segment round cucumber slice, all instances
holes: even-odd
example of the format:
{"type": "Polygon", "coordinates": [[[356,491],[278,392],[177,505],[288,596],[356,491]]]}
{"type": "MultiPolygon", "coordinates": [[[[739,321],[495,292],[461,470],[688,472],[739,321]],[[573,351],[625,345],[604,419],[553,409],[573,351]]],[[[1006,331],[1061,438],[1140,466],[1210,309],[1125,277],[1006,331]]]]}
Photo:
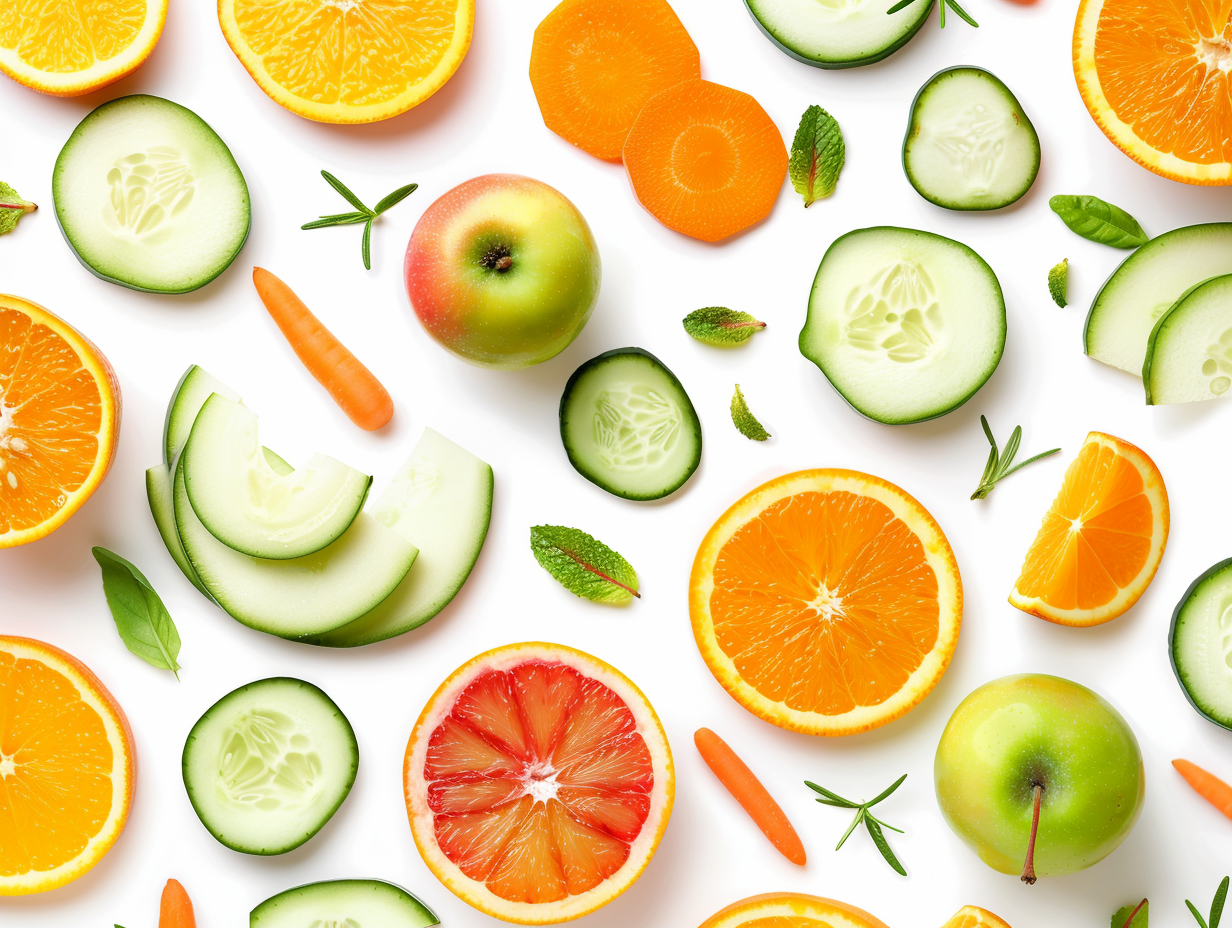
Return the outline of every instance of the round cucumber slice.
{"type": "Polygon", "coordinates": [[[75,128],[56,161],[52,182],[56,216],[66,241],[82,264],[99,278],[133,289],[161,293],[184,293],[205,285],[229,266],[247,239],[250,221],[249,193],[242,173],[224,142],[199,116],[182,106],[152,95],[134,95],[113,100],[96,108],[75,128]]]}
{"type": "Polygon", "coordinates": [[[189,733],[182,756],[183,781],[191,803],[206,829],[224,846],[250,855],[278,855],[299,847],[315,835],[335,813],[350,792],[359,764],[358,746],[352,726],[336,704],[320,688],[298,679],[281,677],[256,681],[230,692],[206,711],[189,733]]]}
{"type": "Polygon", "coordinates": [[[925,83],[913,101],[901,157],[908,180],[921,196],[940,207],[956,210],[990,210],[1004,207],[1020,199],[1034,183],[1040,164],[1040,143],[1034,127],[1010,89],[997,77],[984,69],[966,66],[941,70],[925,83]]]}
{"type": "Polygon", "coordinates": [[[700,464],[702,438],[700,422],[689,398],[676,376],[652,354],[631,346],[606,352],[580,365],[566,384],[559,408],[560,435],[570,462],[582,476],[613,495],[632,500],[655,500],[671,494],[686,482],[700,464]]]}
{"type": "Polygon", "coordinates": [[[817,365],[841,396],[857,411],[871,419],[892,425],[917,422],[947,414],[965,403],[991,376],[1003,354],[1006,331],[1005,303],[996,275],[985,261],[968,246],[936,234],[893,227],[876,227],[849,232],[830,245],[817,271],[799,344],[801,354],[817,365]]]}
{"type": "Polygon", "coordinates": [[[1232,272],[1232,221],[1182,227],[1154,238],[1130,254],[1112,274],[1095,297],[1086,320],[1084,335],[1084,352],[1093,359],[1136,375],[1142,374],[1149,339],[1157,319],[1171,307],[1186,290],[1205,280],[1232,272]]]}
{"type": "Polygon", "coordinates": [[[1186,591],[1174,611],[1169,636],[1169,651],[1173,670],[1188,700],[1198,712],[1216,725],[1232,731],[1232,558],[1216,564],[1197,578],[1186,591]]]}
{"type": "Polygon", "coordinates": [[[440,923],[434,912],[412,894],[394,884],[378,880],[350,879],[320,882],[289,889],[268,899],[253,909],[250,915],[250,928],[429,928],[440,923]]]}
{"type": "Polygon", "coordinates": [[[887,57],[907,43],[919,30],[927,19],[933,5],[932,0],[918,0],[901,11],[887,15],[896,0],[745,0],[746,6],[763,33],[788,55],[807,64],[827,69],[841,69],[871,64],[887,57]]]}
{"type": "Polygon", "coordinates": [[[1149,338],[1143,372],[1147,403],[1152,405],[1194,402],[1219,398],[1227,393],[1232,384],[1232,274],[1214,278],[1190,288],[1158,320],[1149,338]]]}
{"type": "Polygon", "coordinates": [[[177,385],[169,402],[164,425],[163,446],[164,462],[168,468],[173,467],[188,438],[198,413],[212,394],[216,393],[236,403],[242,402],[240,396],[196,364],[189,367],[177,385]]]}

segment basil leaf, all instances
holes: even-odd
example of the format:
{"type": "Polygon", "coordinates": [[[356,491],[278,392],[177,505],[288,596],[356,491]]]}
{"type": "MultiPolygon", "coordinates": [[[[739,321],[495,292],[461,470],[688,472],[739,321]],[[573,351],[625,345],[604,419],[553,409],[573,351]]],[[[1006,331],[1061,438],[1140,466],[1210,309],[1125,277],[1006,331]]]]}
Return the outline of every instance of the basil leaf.
{"type": "Polygon", "coordinates": [[[93,547],[93,554],[101,569],[105,596],[120,636],[128,650],[155,667],[171,670],[178,677],[179,666],[177,659],[181,644],[176,626],[158,595],[143,574],[129,561],[102,547],[93,547]]]}
{"type": "Polygon", "coordinates": [[[738,431],[747,438],[756,441],[764,441],[770,438],[771,436],[749,410],[747,403],[741,391],[739,384],[737,384],[730,405],[731,418],[738,431]]]}
{"type": "Polygon", "coordinates": [[[789,172],[794,189],[803,196],[806,208],[818,199],[826,197],[833,193],[845,160],[845,147],[840,127],[832,115],[819,106],[811,105],[804,113],[794,138],[789,160],[789,172]]]}
{"type": "Polygon", "coordinates": [[[1114,247],[1128,249],[1139,247],[1148,241],[1148,237],[1134,218],[1118,207],[1094,196],[1057,195],[1049,200],[1050,207],[1072,231],[1089,240],[1114,247]]]}
{"type": "Polygon", "coordinates": [[[1064,308],[1067,304],[1068,266],[1068,259],[1065,259],[1050,269],[1048,276],[1048,284],[1051,297],[1059,307],[1064,308]]]}
{"type": "Polygon", "coordinates": [[[597,602],[625,604],[640,596],[636,572],[622,556],[588,534],[578,529],[561,526],[542,525],[532,527],[530,531],[531,549],[538,563],[568,590],[578,596],[597,602]]]}
{"type": "Polygon", "coordinates": [[[706,344],[723,347],[741,344],[757,332],[766,327],[766,323],[757,320],[750,314],[736,311],[723,307],[706,307],[692,312],[681,321],[686,331],[693,338],[706,344]]]}

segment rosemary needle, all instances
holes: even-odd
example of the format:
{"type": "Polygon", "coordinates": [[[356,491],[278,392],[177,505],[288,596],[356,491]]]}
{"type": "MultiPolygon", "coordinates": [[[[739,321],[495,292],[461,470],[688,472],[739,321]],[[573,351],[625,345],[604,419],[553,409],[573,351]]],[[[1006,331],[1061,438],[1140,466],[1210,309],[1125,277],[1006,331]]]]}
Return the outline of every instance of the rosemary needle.
{"type": "Polygon", "coordinates": [[[302,225],[301,229],[308,230],[350,224],[365,223],[361,243],[361,253],[365,268],[371,270],[370,246],[372,226],[377,217],[415,191],[418,185],[413,183],[399,188],[380,200],[374,208],[370,209],[344,184],[329,172],[322,170],[321,175],[340,195],[356,208],[353,212],[325,215],[302,225]]]}

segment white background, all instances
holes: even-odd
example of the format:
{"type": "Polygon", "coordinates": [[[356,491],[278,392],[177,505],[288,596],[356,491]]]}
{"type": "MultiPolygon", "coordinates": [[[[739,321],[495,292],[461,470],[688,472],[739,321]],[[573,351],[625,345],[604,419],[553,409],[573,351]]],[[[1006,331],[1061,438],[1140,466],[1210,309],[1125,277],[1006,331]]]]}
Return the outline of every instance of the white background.
{"type": "Polygon", "coordinates": [[[674,0],[701,53],[704,77],[755,94],[789,141],[803,109],[818,102],[838,117],[848,148],[838,193],[806,211],[787,185],[770,220],[728,243],[710,247],[667,231],[638,206],[619,166],[596,161],[543,128],[527,76],[533,30],[553,0],[479,0],[473,46],[454,79],[420,108],[378,125],[336,128],[286,113],[259,90],[227,48],[208,0],[174,0],[160,45],[138,73],[92,96],[61,101],[0,78],[0,176],[43,207],[0,241],[0,288],[44,304],[92,337],[116,367],[124,392],[123,434],[111,476],[85,507],[51,538],[0,554],[0,632],[40,637],[92,666],[126,710],[136,736],[140,778],[128,827],[102,863],[72,885],[41,896],[0,899],[0,923],[27,928],[153,927],[164,879],[177,876],[192,894],[202,928],[237,927],[263,898],[301,882],[348,876],[389,878],[419,894],[449,927],[496,925],[442,888],[418,858],[405,818],[399,775],[406,738],[428,695],[451,670],[483,648],[534,638],[571,644],[610,661],[640,685],[660,714],[675,750],[678,779],[674,818],[650,868],[625,895],[586,920],[589,928],[693,928],[722,906],[753,893],[797,889],[862,905],[895,928],[938,926],[964,903],[988,906],[1016,927],[1105,926],[1115,908],[1149,894],[1155,928],[1192,924],[1183,897],[1205,907],[1232,860],[1232,824],[1188,790],[1168,762],[1182,755],[1232,779],[1232,736],[1197,716],[1173,679],[1164,644],[1171,610],[1191,579],[1231,552],[1230,403],[1148,409],[1138,380],[1083,357],[1080,336],[1085,307],[1124,253],[1074,237],[1046,207],[1052,193],[1096,193],[1131,211],[1151,235],[1189,223],[1232,218],[1232,190],[1184,186],[1152,175],[1115,150],[1089,118],[1076,92],[1069,59],[1074,1],[968,0],[980,29],[933,17],[905,49],[875,66],[830,73],[791,60],[763,38],[738,0],[674,0]],[[145,505],[143,470],[157,462],[164,405],[183,368],[196,361],[232,386],[261,414],[265,441],[295,463],[319,448],[377,476],[377,494],[429,424],[493,464],[497,497],[488,542],[468,585],[448,609],[417,633],[358,651],[333,652],[289,643],[243,628],[197,595],[166,554],[145,505]],[[955,547],[967,601],[958,651],[942,683],[911,715],[867,735],[829,741],[785,732],[746,714],[710,677],[692,641],[686,601],[688,570],[704,530],[738,496],[777,474],[814,465],[859,468],[898,483],[931,510],[955,547]],[[1148,800],[1136,831],[1109,859],[1084,873],[1025,886],[984,866],[943,824],[932,791],[936,740],[955,705],[981,682],[1020,671],[1052,672],[1087,684],[1113,702],[1135,728],[1145,755],[1148,800]],[[988,384],[960,411],[926,424],[892,429],[852,412],[795,347],[813,274],[828,243],[847,230],[881,223],[928,229],[969,242],[997,270],[1008,301],[1009,333],[1004,360],[988,384]],[[252,190],[252,236],[232,268],[203,290],[180,297],[139,294],[99,281],[77,264],[56,228],[49,189],[52,163],[75,124],[100,102],[133,92],[160,94],[195,109],[230,144],[252,190]],[[524,173],[555,185],[578,205],[596,233],[604,265],[603,292],[591,323],[562,356],[521,373],[468,367],[430,341],[409,310],[400,273],[403,248],[420,213],[451,186],[486,172],[524,173]],[[353,794],[320,834],[300,850],[272,860],[239,855],[218,845],[196,820],[180,781],[183,738],[203,710],[238,684],[281,673],[321,684],[355,724],[362,754],[353,794]],[[1092,631],[1056,627],[1012,609],[1005,598],[1066,466],[1090,429],[1112,432],[1145,448],[1165,474],[1172,505],[1172,535],[1159,575],[1128,615],[1092,631]],[[659,504],[635,504],[604,494],[569,468],[555,417],[561,388],[576,366],[604,349],[637,344],[658,354],[686,384],[704,424],[703,465],[682,492],[659,504]],[[1014,207],[994,214],[946,212],[923,201],[904,180],[898,153],[912,95],[936,69],[959,64],[988,66],[1016,93],[1041,135],[1043,167],[1032,191],[1014,207]],[[304,371],[258,302],[248,276],[253,263],[277,272],[389,387],[398,411],[381,434],[358,431],[304,371]],[[181,682],[128,654],[113,629],[89,547],[98,543],[133,559],[159,589],[183,636],[181,682]],[[645,598],[625,610],[572,598],[533,562],[527,528],[541,522],[581,526],[618,549],[639,569],[645,598]],[[803,870],[780,858],[699,760],[690,736],[702,724],[725,736],[783,804],[809,851],[803,870]],[[804,778],[865,799],[905,772],[910,777],[881,813],[908,833],[890,838],[910,876],[893,874],[863,832],[834,853],[847,814],[812,803],[804,778]],[[377,224],[371,273],[359,261],[360,227],[301,233],[301,222],[346,207],[316,173],[327,167],[370,202],[410,180],[421,188],[377,224]],[[1065,452],[1012,477],[983,502],[969,502],[988,450],[977,420],[983,411],[1002,440],[1021,422],[1027,454],[1060,444],[1065,452]],[[770,324],[746,346],[727,353],[690,341],[679,322],[689,310],[716,303],[752,312],[770,324]],[[726,411],[736,381],[774,439],[757,445],[736,433],[726,411]],[[1046,271],[1064,256],[1071,259],[1071,307],[1059,309],[1048,299],[1046,271]]]}

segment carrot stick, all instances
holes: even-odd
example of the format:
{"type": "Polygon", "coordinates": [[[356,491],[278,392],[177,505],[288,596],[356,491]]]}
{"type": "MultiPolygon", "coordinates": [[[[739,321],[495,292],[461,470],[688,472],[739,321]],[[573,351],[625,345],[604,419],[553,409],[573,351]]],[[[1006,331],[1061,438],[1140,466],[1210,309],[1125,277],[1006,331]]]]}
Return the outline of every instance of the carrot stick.
{"type": "Polygon", "coordinates": [[[389,393],[375,377],[311,312],[289,287],[274,275],[260,267],[254,267],[253,280],[261,300],[301,361],[316,380],[326,389],[337,404],[356,425],[365,430],[376,430],[387,424],[393,416],[393,404],[389,393]]]}
{"type": "Polygon", "coordinates": [[[806,854],[800,838],[780,807],[748,767],[722,739],[709,729],[700,727],[695,734],[695,744],[704,761],[780,853],[793,863],[803,866],[806,862],[806,854]]]}
{"type": "Polygon", "coordinates": [[[197,928],[192,904],[186,892],[180,883],[174,879],[169,879],[162,893],[160,907],[159,928],[197,928]]]}
{"type": "Polygon", "coordinates": [[[1187,760],[1177,759],[1172,762],[1174,767],[1197,793],[1213,805],[1228,818],[1232,820],[1232,786],[1187,760]]]}

